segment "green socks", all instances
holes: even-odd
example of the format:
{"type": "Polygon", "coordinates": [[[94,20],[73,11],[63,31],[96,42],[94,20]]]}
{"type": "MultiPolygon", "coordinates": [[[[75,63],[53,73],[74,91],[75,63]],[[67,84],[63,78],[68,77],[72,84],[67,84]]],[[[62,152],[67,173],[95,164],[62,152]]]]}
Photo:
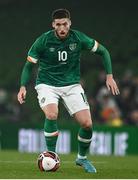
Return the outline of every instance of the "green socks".
{"type": "MultiPolygon", "coordinates": [[[[54,151],[54,153],[56,149],[56,145],[59,132],[58,131],[57,124],[57,120],[53,120],[45,119],[44,128],[44,132],[47,148],[48,151],[54,151]]],[[[91,142],[92,134],[92,128],[88,129],[80,128],[78,135],[78,154],[79,158],[86,158],[86,155],[87,151],[89,148],[91,142]]]]}
{"type": "Polygon", "coordinates": [[[44,132],[47,148],[48,151],[54,151],[55,153],[56,148],[56,144],[59,132],[58,133],[57,124],[57,120],[53,120],[45,119],[44,128],[44,132]]]}
{"type": "Polygon", "coordinates": [[[80,128],[78,135],[78,158],[86,158],[86,155],[87,151],[89,148],[91,142],[92,134],[92,128],[88,129],[80,128]]]}

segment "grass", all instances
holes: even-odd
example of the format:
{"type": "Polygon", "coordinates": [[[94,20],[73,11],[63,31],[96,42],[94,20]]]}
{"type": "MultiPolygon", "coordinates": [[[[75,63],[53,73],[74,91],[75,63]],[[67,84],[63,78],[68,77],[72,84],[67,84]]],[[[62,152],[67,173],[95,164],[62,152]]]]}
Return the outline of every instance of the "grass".
{"type": "Polygon", "coordinates": [[[76,154],[64,155],[60,155],[61,161],[61,167],[55,172],[40,172],[37,166],[37,158],[38,154],[26,153],[19,153],[15,151],[0,151],[0,178],[3,179],[9,179],[7,178],[14,179],[94,179],[101,179],[99,178],[106,179],[113,179],[111,178],[118,179],[129,179],[138,178],[138,156],[127,156],[123,157],[107,156],[89,156],[89,159],[93,161],[93,163],[97,169],[97,173],[95,174],[89,173],[85,173],[82,168],[75,165],[74,161],[76,157],[76,154]]]}

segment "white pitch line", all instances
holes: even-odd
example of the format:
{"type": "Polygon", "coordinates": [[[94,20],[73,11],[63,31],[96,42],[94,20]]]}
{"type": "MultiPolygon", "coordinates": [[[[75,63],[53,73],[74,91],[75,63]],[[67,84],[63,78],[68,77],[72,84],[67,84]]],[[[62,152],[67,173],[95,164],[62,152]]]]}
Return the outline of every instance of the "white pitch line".
{"type": "MultiPolygon", "coordinates": [[[[0,160],[0,163],[11,163],[22,164],[26,164],[28,163],[33,164],[38,162],[36,161],[20,161],[16,160],[18,161],[14,161],[4,160],[5,161],[0,160]]],[[[61,161],[61,164],[74,164],[74,161],[61,161]]],[[[93,163],[98,164],[104,164],[108,162],[106,161],[92,161],[93,163]]]]}
{"type": "Polygon", "coordinates": [[[7,160],[4,161],[0,160],[0,163],[14,163],[18,164],[23,163],[36,163],[33,161],[17,161],[19,160],[15,161],[11,161],[7,160]]]}
{"type": "MultiPolygon", "coordinates": [[[[106,161],[92,161],[92,163],[99,164],[103,164],[108,162],[106,161]]],[[[61,164],[63,162],[64,163],[68,163],[66,164],[70,163],[73,163],[74,165],[74,161],[61,161],[61,164]]]]}

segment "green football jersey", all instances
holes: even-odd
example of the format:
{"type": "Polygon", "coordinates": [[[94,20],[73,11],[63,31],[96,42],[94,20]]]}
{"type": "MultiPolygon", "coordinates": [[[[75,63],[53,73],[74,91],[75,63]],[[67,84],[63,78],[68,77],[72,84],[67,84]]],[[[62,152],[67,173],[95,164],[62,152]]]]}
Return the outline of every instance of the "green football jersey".
{"type": "Polygon", "coordinates": [[[68,36],[64,39],[61,39],[56,36],[54,30],[49,31],[41,35],[34,43],[30,49],[27,55],[35,59],[39,64],[38,73],[37,77],[36,84],[40,84],[43,83],[49,85],[61,87],[61,86],[65,86],[74,84],[80,82],[80,60],[81,52],[84,50],[91,50],[93,49],[95,44],[95,40],[85,35],[84,33],[74,30],[70,29],[68,36]]]}

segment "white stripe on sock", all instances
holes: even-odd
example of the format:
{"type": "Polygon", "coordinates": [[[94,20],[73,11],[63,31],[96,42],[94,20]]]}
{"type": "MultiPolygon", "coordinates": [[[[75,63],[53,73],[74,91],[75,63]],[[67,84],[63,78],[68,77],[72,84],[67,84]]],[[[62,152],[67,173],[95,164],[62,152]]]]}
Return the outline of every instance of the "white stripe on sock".
{"type": "Polygon", "coordinates": [[[78,140],[82,142],[87,143],[91,142],[92,139],[87,139],[83,138],[78,135],[78,140]]]}
{"type": "Polygon", "coordinates": [[[47,137],[53,136],[57,136],[59,132],[57,131],[51,133],[45,132],[44,131],[44,135],[47,137]]]}

